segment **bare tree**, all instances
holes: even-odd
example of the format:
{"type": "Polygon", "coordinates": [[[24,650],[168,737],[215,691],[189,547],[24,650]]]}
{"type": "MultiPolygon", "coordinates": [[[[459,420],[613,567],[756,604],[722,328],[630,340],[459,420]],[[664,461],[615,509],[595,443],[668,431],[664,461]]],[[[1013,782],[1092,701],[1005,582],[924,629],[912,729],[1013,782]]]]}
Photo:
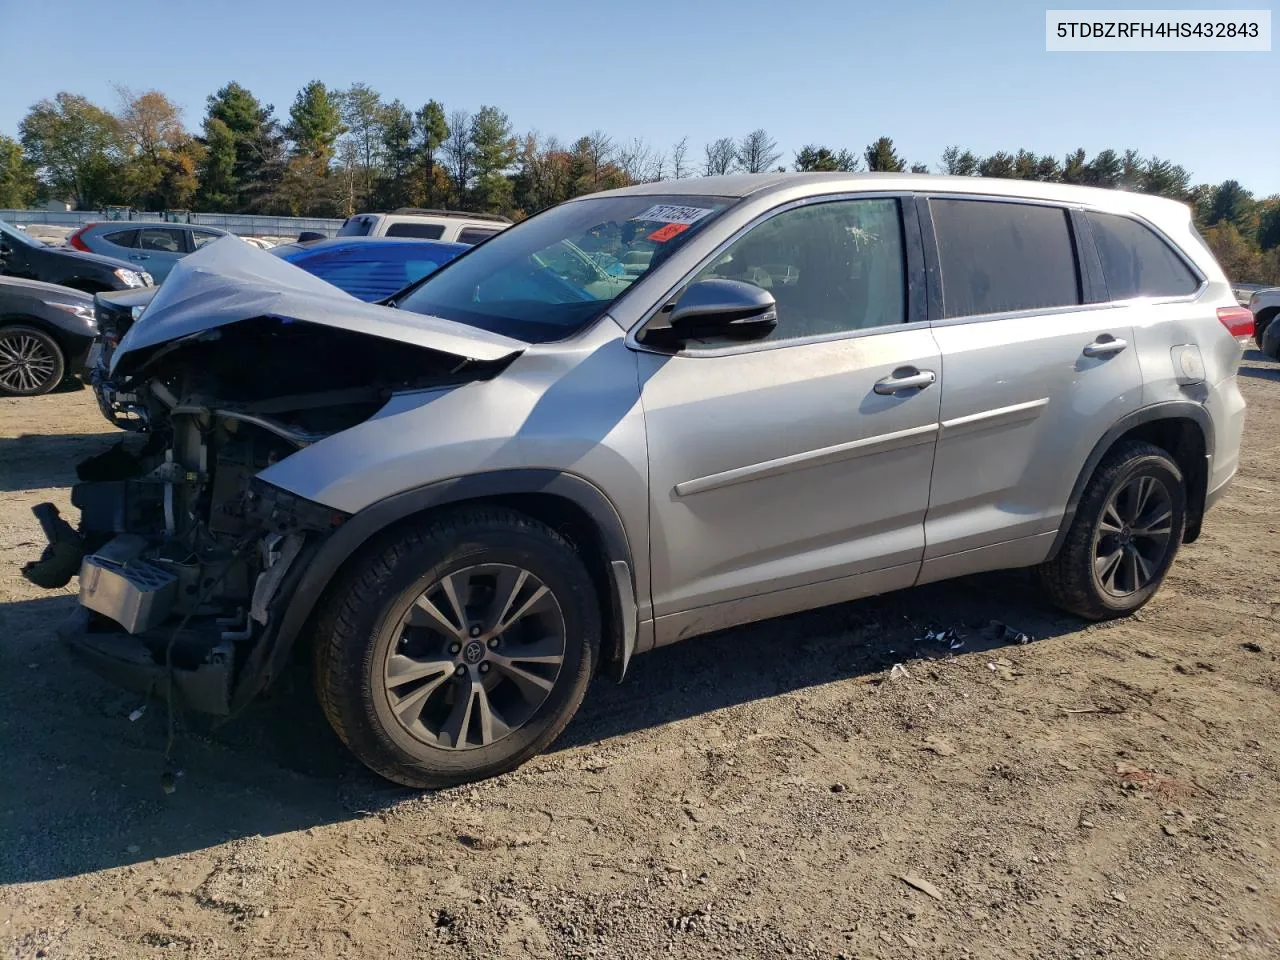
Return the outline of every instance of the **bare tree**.
{"type": "Polygon", "coordinates": [[[775,140],[762,128],[758,128],[741,139],[736,150],[736,160],[739,167],[746,173],[761,173],[772,169],[782,155],[775,140]]]}
{"type": "Polygon", "coordinates": [[[630,180],[637,183],[655,179],[655,169],[660,167],[661,161],[653,149],[642,138],[636,137],[628,144],[617,149],[616,160],[617,165],[630,180]]]}
{"type": "Polygon", "coordinates": [[[466,110],[458,109],[450,113],[448,123],[448,132],[440,147],[447,166],[454,181],[456,198],[459,206],[463,205],[469,183],[473,175],[474,152],[472,142],[472,118],[466,110]]]}
{"type": "Polygon", "coordinates": [[[673,178],[677,180],[689,177],[689,170],[686,164],[688,145],[688,137],[684,136],[674,144],[671,154],[673,172],[673,178]]]}
{"type": "Polygon", "coordinates": [[[720,138],[705,146],[704,176],[725,175],[733,168],[737,155],[737,147],[733,138],[720,138]]]}

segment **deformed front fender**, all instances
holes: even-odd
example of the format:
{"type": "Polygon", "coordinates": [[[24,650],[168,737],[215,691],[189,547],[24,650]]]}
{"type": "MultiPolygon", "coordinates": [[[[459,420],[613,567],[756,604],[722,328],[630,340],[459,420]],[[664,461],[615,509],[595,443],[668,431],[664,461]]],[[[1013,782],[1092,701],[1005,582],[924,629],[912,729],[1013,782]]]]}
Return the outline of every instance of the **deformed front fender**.
{"type": "Polygon", "coordinates": [[[637,608],[632,558],[626,531],[616,508],[599,488],[581,477],[553,470],[528,468],[493,471],[441,481],[399,493],[374,503],[349,518],[295,566],[296,581],[276,621],[265,634],[236,686],[231,711],[240,709],[278,677],[318,603],[344,564],[372,537],[401,520],[430,509],[468,501],[525,494],[544,494],[572,502],[592,520],[608,565],[614,615],[621,630],[620,668],[624,671],[635,648],[637,632],[637,608]]]}

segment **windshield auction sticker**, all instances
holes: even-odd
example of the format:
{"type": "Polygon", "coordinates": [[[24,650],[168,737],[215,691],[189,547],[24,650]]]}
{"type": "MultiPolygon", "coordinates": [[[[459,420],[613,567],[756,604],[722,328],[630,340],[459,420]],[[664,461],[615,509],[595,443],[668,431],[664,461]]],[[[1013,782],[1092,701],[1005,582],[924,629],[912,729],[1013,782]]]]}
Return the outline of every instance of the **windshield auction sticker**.
{"type": "Polygon", "coordinates": [[[690,225],[713,212],[710,208],[669,204],[657,204],[631,219],[635,221],[643,221],[690,225]]]}

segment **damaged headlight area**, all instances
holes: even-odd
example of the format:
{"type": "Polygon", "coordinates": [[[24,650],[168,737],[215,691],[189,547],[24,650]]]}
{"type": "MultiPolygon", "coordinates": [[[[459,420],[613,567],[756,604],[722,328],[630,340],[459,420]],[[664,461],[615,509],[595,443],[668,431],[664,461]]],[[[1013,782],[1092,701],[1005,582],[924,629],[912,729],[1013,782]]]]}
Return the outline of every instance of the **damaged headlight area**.
{"type": "Polygon", "coordinates": [[[33,508],[50,542],[41,558],[23,568],[29,581],[48,588],[61,587],[80,575],[80,609],[59,631],[75,652],[117,683],[144,694],[178,695],[184,704],[203,713],[229,714],[238,687],[256,688],[258,678],[248,676],[263,662],[277,624],[309,557],[349,516],[265,482],[257,474],[304,447],[370,419],[394,393],[477,379],[491,366],[384,339],[301,322],[262,317],[143,350],[113,375],[118,387],[134,396],[146,428],[78,466],[71,501],[81,514],[75,529],[48,503],[33,508]]]}

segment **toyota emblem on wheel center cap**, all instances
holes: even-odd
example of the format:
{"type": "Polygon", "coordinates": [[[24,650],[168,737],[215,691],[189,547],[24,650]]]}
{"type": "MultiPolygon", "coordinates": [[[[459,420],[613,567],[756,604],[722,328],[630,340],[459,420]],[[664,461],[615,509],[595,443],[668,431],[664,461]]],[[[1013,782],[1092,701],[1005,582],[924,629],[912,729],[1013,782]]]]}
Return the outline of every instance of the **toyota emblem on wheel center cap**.
{"type": "Polygon", "coordinates": [[[463,658],[469,664],[474,665],[478,663],[483,659],[485,652],[485,645],[473,639],[465,645],[463,652],[463,658]]]}

